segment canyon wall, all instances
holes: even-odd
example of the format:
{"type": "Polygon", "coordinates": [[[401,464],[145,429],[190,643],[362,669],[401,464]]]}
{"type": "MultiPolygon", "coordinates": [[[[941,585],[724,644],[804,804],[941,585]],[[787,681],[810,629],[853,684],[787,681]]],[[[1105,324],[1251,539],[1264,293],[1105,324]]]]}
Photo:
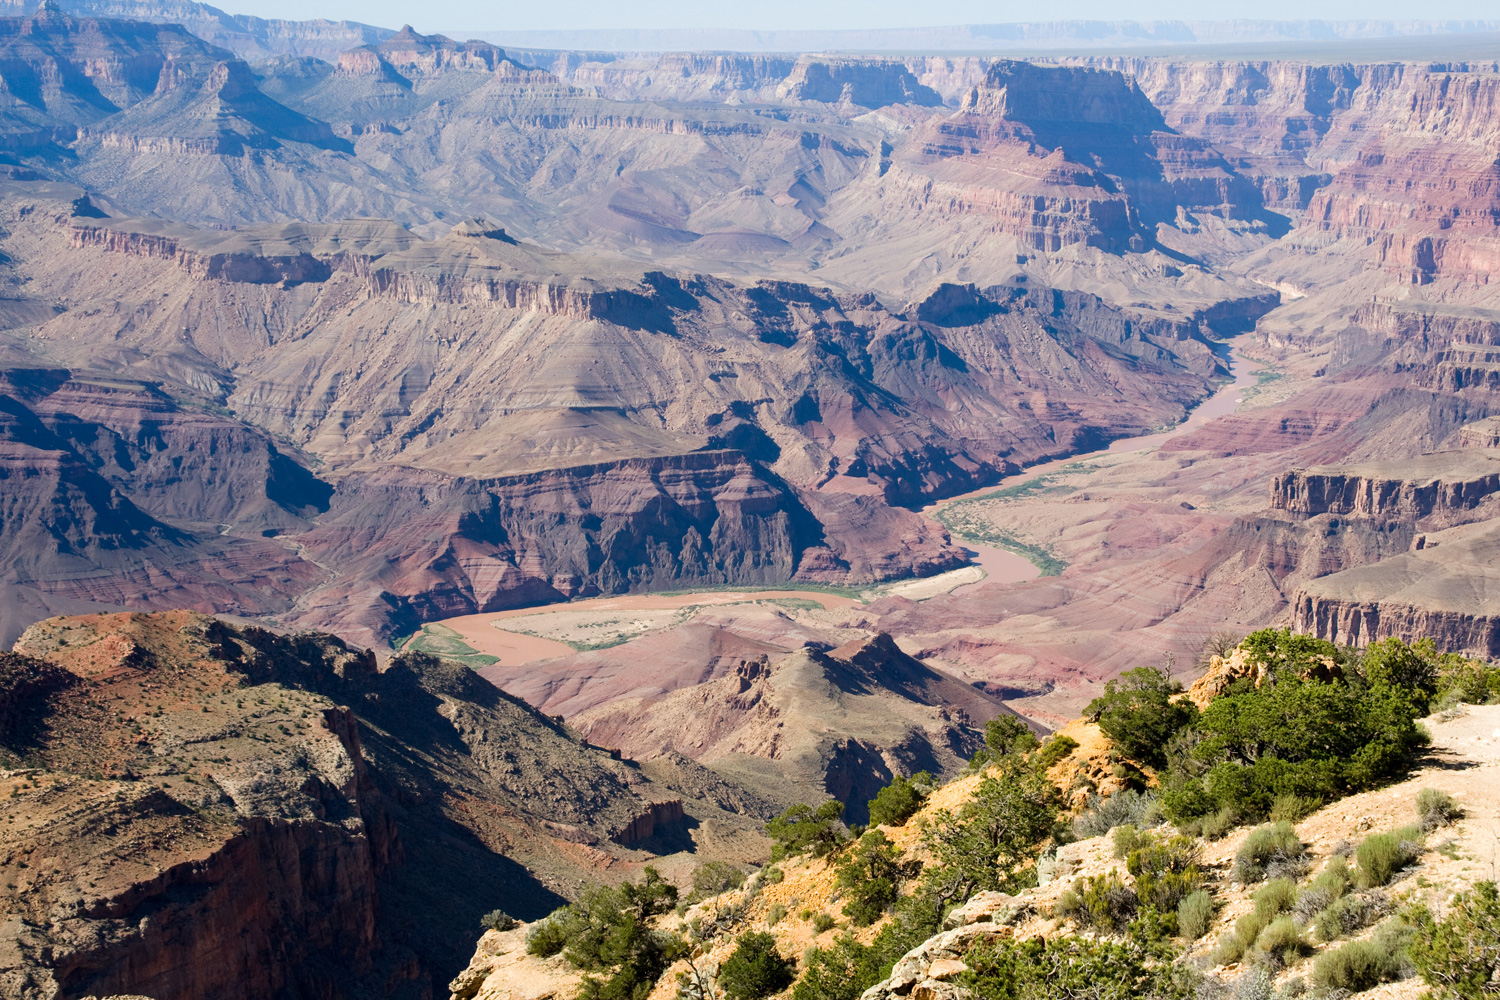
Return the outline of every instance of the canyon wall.
{"type": "Polygon", "coordinates": [[[498,907],[531,920],[546,914],[597,867],[637,865],[653,856],[644,848],[682,834],[689,814],[731,837],[760,826],[646,779],[637,765],[573,739],[562,727],[458,666],[409,655],[378,669],[373,655],[321,634],[281,635],[175,612],[56,618],[30,628],[13,653],[0,654],[0,763],[16,793],[0,804],[9,821],[22,820],[28,835],[0,846],[6,921],[0,924],[0,993],[23,1000],[143,993],[157,999],[383,996],[407,1000],[433,996],[463,967],[483,914],[498,907]],[[421,921],[412,921],[414,900],[424,901],[421,921]]]}

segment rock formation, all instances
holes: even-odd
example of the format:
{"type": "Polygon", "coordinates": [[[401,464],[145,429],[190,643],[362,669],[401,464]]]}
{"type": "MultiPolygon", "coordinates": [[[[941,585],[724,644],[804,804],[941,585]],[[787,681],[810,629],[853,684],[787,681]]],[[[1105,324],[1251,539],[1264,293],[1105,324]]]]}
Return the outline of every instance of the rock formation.
{"type": "Polygon", "coordinates": [[[560,726],[457,667],[419,656],[400,658],[381,670],[370,653],[318,634],[278,635],[188,613],[55,618],[28,629],[14,653],[0,654],[0,756],[18,793],[9,799],[0,856],[7,883],[0,982],[6,995],[21,999],[144,991],[157,1000],[209,996],[257,998],[281,992],[343,997],[377,985],[385,996],[431,996],[463,966],[481,914],[496,907],[534,918],[576,887],[579,874],[622,863],[629,868],[683,840],[686,811],[724,836],[754,824],[646,778],[638,766],[574,740],[560,726]],[[424,904],[417,921],[410,905],[448,892],[441,913],[424,904]]]}
{"type": "MultiPolygon", "coordinates": [[[[680,754],[784,804],[832,797],[846,803],[846,821],[865,822],[867,802],[896,775],[954,773],[983,743],[983,724],[1010,711],[994,698],[907,655],[885,633],[823,652],[814,646],[789,654],[743,659],[700,683],[680,682],[661,697],[626,696],[570,714],[569,723],[594,743],[620,748],[625,755],[644,760],[680,754]]],[[[627,647],[618,647],[613,657],[629,663],[639,654],[627,647]]],[[[506,674],[493,670],[487,674],[504,686],[506,674]]]]}

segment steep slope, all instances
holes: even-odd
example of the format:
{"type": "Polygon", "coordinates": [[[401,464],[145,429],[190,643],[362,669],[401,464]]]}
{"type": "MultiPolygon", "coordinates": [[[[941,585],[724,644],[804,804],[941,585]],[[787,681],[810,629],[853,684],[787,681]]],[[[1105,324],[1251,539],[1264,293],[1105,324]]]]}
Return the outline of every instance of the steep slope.
{"type": "Polygon", "coordinates": [[[1494,163],[1500,139],[1495,130],[1493,108],[1500,80],[1493,65],[1463,63],[1314,65],[1297,62],[1179,62],[1157,59],[1099,59],[1087,65],[1115,67],[1133,78],[1161,109],[1171,126],[1214,143],[1261,186],[1267,204],[1291,216],[1298,226],[1273,257],[1290,257],[1267,272],[1287,276],[1310,256],[1349,256],[1375,265],[1405,284],[1425,284],[1444,277],[1482,285],[1494,267],[1498,189],[1494,163]]]}
{"type": "MultiPolygon", "coordinates": [[[[457,667],[419,656],[402,658],[379,671],[372,655],[324,635],[281,636],[184,613],[54,619],[29,629],[13,654],[0,654],[0,755],[21,787],[8,801],[0,863],[7,871],[4,992],[20,998],[126,993],[172,1000],[210,995],[247,998],[278,994],[429,996],[462,965],[480,915],[493,907],[540,916],[577,885],[577,875],[613,866],[624,874],[650,855],[623,844],[690,846],[681,796],[646,779],[638,768],[578,742],[556,724],[457,667]]],[[[745,823],[711,805],[688,803],[704,830],[730,846],[745,823]]]]}
{"type": "Polygon", "coordinates": [[[290,610],[294,593],[322,581],[323,572],[264,536],[307,525],[304,517],[326,507],[328,488],[276,449],[264,435],[228,418],[180,409],[170,398],[138,383],[73,379],[67,371],[26,369],[0,371],[0,477],[7,484],[0,510],[0,578],[5,584],[3,631],[12,638],[31,621],[53,612],[104,606],[185,607],[260,615],[290,610]]]}
{"type": "Polygon", "coordinates": [[[994,212],[1002,232],[1016,236],[1031,249],[1055,251],[1075,242],[1112,251],[1145,249],[1154,243],[1157,223],[1175,223],[1179,212],[1217,214],[1249,226],[1260,211],[1259,193],[1235,175],[1233,167],[1201,140],[1173,134],[1159,112],[1139,89],[1118,74],[1000,61],[990,67],[983,81],[966,95],[958,113],[935,124],[899,158],[898,173],[886,183],[913,183],[899,178],[901,168],[931,180],[960,199],[952,208],[994,212]]]}
{"type": "Polygon", "coordinates": [[[683,755],[783,803],[816,801],[828,795],[846,803],[845,819],[852,823],[867,821],[866,803],[896,775],[954,773],[983,743],[983,724],[1009,711],[997,700],[904,654],[885,633],[822,652],[815,646],[787,655],[743,659],[720,676],[655,697],[625,696],[570,715],[568,722],[595,743],[618,747],[638,759],[683,755]]]}

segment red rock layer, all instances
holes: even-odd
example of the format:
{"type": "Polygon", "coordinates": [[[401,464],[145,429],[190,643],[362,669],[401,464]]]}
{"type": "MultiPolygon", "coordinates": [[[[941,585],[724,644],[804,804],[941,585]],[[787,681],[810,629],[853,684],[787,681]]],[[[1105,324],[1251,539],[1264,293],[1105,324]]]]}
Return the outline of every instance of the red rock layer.
{"type": "Polygon", "coordinates": [[[927,124],[894,158],[884,183],[914,208],[945,214],[977,213],[996,220],[998,231],[1018,237],[1024,244],[1048,253],[1078,243],[1115,252],[1142,250],[1153,244],[1156,223],[1175,221],[1180,209],[1250,219],[1260,208],[1260,194],[1202,139],[1174,133],[1138,87],[1119,74],[1000,61],[992,65],[983,82],[968,93],[956,115],[927,124]]]}

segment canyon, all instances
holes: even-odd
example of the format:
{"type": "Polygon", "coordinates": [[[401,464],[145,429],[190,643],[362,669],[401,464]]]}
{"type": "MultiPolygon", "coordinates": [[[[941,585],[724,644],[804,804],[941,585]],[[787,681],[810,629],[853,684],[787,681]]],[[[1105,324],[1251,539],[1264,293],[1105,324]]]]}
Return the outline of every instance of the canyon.
{"type": "MultiPolygon", "coordinates": [[[[1500,516],[1500,127],[1500,52],[1454,60],[1167,54],[1082,42],[1062,54],[850,51],[587,51],[338,22],[262,20],[192,3],[48,2],[0,10],[0,149],[0,647],[0,762],[5,786],[0,984],[17,997],[440,996],[468,959],[485,913],[537,919],[596,879],[618,885],[652,866],[684,888],[704,860],[746,867],[766,860],[765,821],[790,805],[838,799],[850,824],[894,777],[961,774],[995,719],[1067,723],[1123,671],[1148,664],[1196,677],[1207,649],[1274,623],[1354,647],[1392,636],[1483,658],[1500,656],[1500,585],[1490,590],[1500,516]]],[[[1107,39],[1211,31],[1100,26],[1107,39]]]]}

